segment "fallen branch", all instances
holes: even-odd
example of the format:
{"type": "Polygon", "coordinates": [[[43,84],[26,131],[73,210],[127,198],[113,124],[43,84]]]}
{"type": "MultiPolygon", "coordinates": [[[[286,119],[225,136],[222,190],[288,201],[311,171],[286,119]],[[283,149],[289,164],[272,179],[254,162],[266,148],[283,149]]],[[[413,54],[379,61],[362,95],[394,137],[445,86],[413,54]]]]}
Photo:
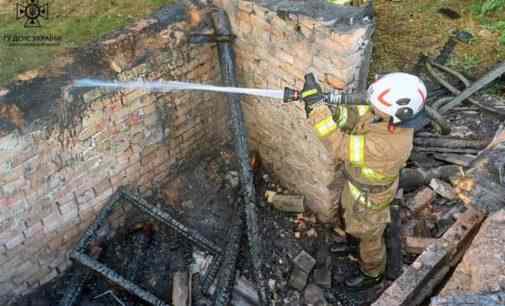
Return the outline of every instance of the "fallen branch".
{"type": "MultiPolygon", "coordinates": [[[[436,74],[433,69],[433,66],[438,67],[443,66],[427,60],[426,67],[431,76],[444,87],[457,96],[450,102],[443,106],[437,105],[433,107],[438,109],[440,114],[444,114],[453,108],[459,105],[464,101],[467,100],[471,103],[483,109],[500,115],[501,116],[505,116],[505,112],[489,106],[484,105],[471,97],[474,94],[505,73],[505,62],[500,64],[494,69],[463,91],[459,90],[443,79],[436,74]]],[[[462,82],[466,84],[466,80],[463,76],[462,82]]],[[[444,66],[445,71],[451,70],[445,67],[444,66]]],[[[458,74],[454,75],[459,78],[458,74]]]]}
{"type": "Polygon", "coordinates": [[[427,105],[425,105],[424,109],[429,118],[437,125],[440,127],[441,133],[443,135],[445,135],[450,134],[451,130],[449,123],[436,109],[431,107],[427,105]]]}

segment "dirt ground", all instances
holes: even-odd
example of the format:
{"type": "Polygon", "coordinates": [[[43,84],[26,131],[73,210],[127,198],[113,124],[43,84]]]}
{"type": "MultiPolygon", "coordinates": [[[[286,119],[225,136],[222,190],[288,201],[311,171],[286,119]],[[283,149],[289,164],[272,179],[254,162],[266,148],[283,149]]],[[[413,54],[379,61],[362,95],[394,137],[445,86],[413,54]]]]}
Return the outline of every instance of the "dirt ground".
{"type": "Polygon", "coordinates": [[[505,60],[505,44],[500,41],[502,33],[496,29],[496,24],[505,19],[505,9],[499,10],[482,16],[477,12],[482,1],[476,0],[455,0],[433,1],[403,0],[375,0],[374,4],[377,16],[377,28],[374,39],[374,50],[370,76],[396,71],[411,71],[418,61],[419,54],[423,53],[435,58],[455,30],[466,31],[472,34],[473,38],[468,44],[458,42],[448,64],[471,77],[477,78],[497,63],[505,60]],[[441,8],[448,8],[457,12],[461,17],[457,19],[452,19],[438,12],[441,8]]]}

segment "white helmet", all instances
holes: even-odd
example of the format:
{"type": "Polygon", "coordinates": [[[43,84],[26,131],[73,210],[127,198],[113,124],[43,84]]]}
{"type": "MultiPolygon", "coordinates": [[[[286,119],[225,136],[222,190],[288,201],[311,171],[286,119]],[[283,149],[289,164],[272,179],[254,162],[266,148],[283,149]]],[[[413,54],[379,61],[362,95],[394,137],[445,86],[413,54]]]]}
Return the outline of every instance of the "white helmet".
{"type": "Polygon", "coordinates": [[[411,119],[423,109],[427,96],[427,90],[422,80],[413,75],[402,73],[391,73],[382,77],[373,83],[368,90],[368,94],[371,104],[378,110],[391,116],[394,124],[411,119]]]}

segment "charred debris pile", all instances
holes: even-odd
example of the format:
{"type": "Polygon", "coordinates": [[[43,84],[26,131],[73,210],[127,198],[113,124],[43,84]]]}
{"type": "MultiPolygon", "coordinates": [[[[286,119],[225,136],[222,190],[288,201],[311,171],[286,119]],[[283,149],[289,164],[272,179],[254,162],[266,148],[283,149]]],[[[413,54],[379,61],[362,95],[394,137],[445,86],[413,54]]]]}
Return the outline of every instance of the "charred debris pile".
{"type": "MultiPolygon", "coordinates": [[[[358,272],[357,244],[340,229],[319,223],[311,213],[305,209],[303,197],[283,188],[261,165],[261,157],[249,152],[239,96],[229,94],[234,143],[233,149],[224,149],[186,169],[183,174],[147,194],[138,194],[134,187],[124,187],[113,196],[71,254],[74,264],[64,275],[21,300],[18,305],[358,305],[420,305],[437,293],[466,252],[485,217],[505,208],[505,131],[502,124],[505,113],[505,101],[492,96],[478,95],[479,91],[500,77],[505,71],[505,64],[498,65],[474,83],[463,75],[444,66],[444,55],[435,60],[423,58],[417,68],[429,86],[428,117],[419,119],[423,127],[416,133],[414,151],[408,164],[401,174],[401,188],[391,208],[393,220],[387,232],[388,258],[387,281],[376,287],[356,292],[347,291],[343,284],[345,278],[358,272]]],[[[485,300],[494,306],[503,300],[503,292],[477,292],[456,296],[441,296],[432,299],[433,305],[459,305],[468,301],[485,300]]],[[[223,82],[228,86],[236,86],[235,61],[231,40],[218,40],[218,48],[223,82]]],[[[214,11],[212,21],[218,37],[231,37],[230,24],[224,11],[214,11]]]]}

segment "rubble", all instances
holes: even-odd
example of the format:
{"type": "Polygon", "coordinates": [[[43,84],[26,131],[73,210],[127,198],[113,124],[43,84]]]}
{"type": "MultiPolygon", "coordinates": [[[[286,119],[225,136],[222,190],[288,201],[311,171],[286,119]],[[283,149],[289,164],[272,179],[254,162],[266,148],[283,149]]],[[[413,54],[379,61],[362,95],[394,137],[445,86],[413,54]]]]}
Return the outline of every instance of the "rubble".
{"type": "Polygon", "coordinates": [[[301,291],[305,288],[306,285],[308,280],[309,274],[297,266],[294,266],[290,274],[289,279],[289,286],[298,290],[301,291]]]}
{"type": "Polygon", "coordinates": [[[267,199],[267,202],[272,204],[275,208],[281,211],[296,213],[302,213],[305,211],[304,206],[304,197],[299,195],[289,195],[279,194],[275,192],[271,191],[267,191],[266,195],[267,199]]]}
{"type": "Polygon", "coordinates": [[[191,279],[190,275],[188,271],[181,271],[179,272],[175,272],[173,276],[172,302],[173,306],[191,306],[191,279]]]}
{"type": "Polygon", "coordinates": [[[309,305],[318,306],[322,306],[327,305],[327,302],[324,296],[324,294],[323,290],[316,285],[313,284],[309,284],[304,291],[304,298],[305,304],[309,305]]]}
{"type": "Polygon", "coordinates": [[[316,260],[309,254],[306,251],[302,250],[293,260],[294,265],[307,273],[310,273],[314,267],[316,263],[316,260]]]}
{"type": "Polygon", "coordinates": [[[430,238],[428,238],[414,237],[409,236],[404,238],[405,244],[405,251],[411,254],[418,255],[425,251],[428,247],[436,242],[436,239],[430,238]]]}
{"type": "Polygon", "coordinates": [[[416,193],[415,197],[408,204],[409,208],[415,213],[418,214],[428,206],[430,205],[434,197],[434,193],[432,189],[428,187],[423,188],[423,189],[416,193]]]}
{"type": "Polygon", "coordinates": [[[316,256],[317,260],[313,275],[314,283],[324,288],[331,288],[332,278],[332,271],[331,267],[332,263],[332,256],[329,250],[329,245],[324,245],[319,248],[316,256]]]}
{"type": "Polygon", "coordinates": [[[452,200],[456,199],[456,194],[453,189],[451,185],[445,182],[435,178],[433,178],[430,182],[430,187],[439,195],[447,199],[452,200]]]}

